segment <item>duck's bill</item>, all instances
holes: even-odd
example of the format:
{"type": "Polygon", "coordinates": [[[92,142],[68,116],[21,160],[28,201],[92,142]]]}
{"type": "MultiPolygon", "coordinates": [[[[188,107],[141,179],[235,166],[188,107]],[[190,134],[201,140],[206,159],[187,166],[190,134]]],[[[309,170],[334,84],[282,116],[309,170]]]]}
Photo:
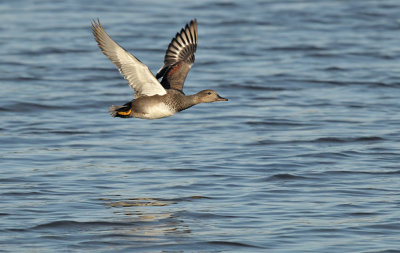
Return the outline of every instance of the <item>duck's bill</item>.
{"type": "Polygon", "coordinates": [[[217,101],[228,101],[228,99],[226,98],[224,98],[218,95],[217,101]]]}

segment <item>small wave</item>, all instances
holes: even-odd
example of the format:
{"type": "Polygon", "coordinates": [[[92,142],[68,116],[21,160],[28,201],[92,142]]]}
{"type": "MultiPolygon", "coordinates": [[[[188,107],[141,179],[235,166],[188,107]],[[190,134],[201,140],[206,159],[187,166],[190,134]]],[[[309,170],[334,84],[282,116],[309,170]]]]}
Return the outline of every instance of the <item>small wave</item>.
{"type": "MultiPolygon", "coordinates": [[[[197,5],[194,7],[196,10],[203,9],[209,10],[210,7],[219,8],[229,9],[230,8],[237,7],[237,4],[233,2],[229,2],[223,2],[209,3],[197,5]]],[[[212,24],[215,25],[215,22],[212,24]]],[[[221,20],[220,24],[222,22],[221,20]]]]}
{"type": "Polygon", "coordinates": [[[41,104],[37,103],[21,102],[17,102],[19,103],[15,103],[7,107],[3,107],[2,109],[3,111],[14,112],[30,112],[38,110],[48,109],[57,110],[65,110],[66,107],[64,106],[55,105],[41,104]]]}
{"type": "Polygon", "coordinates": [[[327,48],[315,46],[313,45],[298,45],[296,46],[279,47],[275,47],[265,48],[265,50],[276,51],[318,51],[327,50],[327,48]]]}
{"type": "Polygon", "coordinates": [[[37,81],[44,80],[44,78],[39,76],[38,77],[28,76],[17,76],[13,77],[0,77],[0,81],[8,81],[12,82],[27,81],[37,81]]]}
{"type": "Polygon", "coordinates": [[[8,192],[2,193],[2,195],[7,196],[24,196],[28,195],[26,196],[35,195],[39,195],[43,194],[43,193],[35,191],[29,191],[27,192],[8,192]]]}
{"type": "Polygon", "coordinates": [[[194,195],[196,196],[183,197],[177,198],[168,199],[171,201],[181,202],[190,201],[201,199],[213,199],[210,197],[202,196],[198,195],[194,195]]]}
{"type": "Polygon", "coordinates": [[[244,89],[258,91],[284,91],[288,89],[280,87],[264,86],[260,86],[252,84],[221,84],[220,86],[221,88],[238,89],[244,89]]]}
{"type": "Polygon", "coordinates": [[[246,19],[233,19],[229,20],[223,21],[225,20],[223,20],[218,23],[218,25],[224,26],[237,25],[243,25],[250,24],[250,25],[254,24],[254,22],[246,19]]]}
{"type": "Polygon", "coordinates": [[[50,130],[47,132],[51,133],[63,135],[76,135],[89,134],[92,132],[88,131],[74,130],[50,130]]]}
{"type": "Polygon", "coordinates": [[[339,174],[350,175],[364,174],[375,175],[400,175],[400,170],[382,171],[352,171],[345,170],[341,171],[327,171],[322,174],[333,175],[341,175],[339,174]]]}
{"type": "Polygon", "coordinates": [[[348,213],[348,215],[353,216],[372,216],[377,215],[380,213],[365,212],[351,212],[353,213],[348,213]]]}
{"type": "Polygon", "coordinates": [[[309,178],[301,176],[297,176],[295,175],[285,173],[283,174],[276,174],[271,176],[266,179],[266,181],[274,181],[291,180],[300,180],[309,179],[309,178]]]}
{"type": "MultiPolygon", "coordinates": [[[[201,170],[194,168],[171,168],[173,169],[169,169],[169,171],[183,173],[191,173],[198,172],[201,170]]],[[[171,136],[170,134],[170,138],[173,138],[172,134],[171,136]]]]}
{"type": "Polygon", "coordinates": [[[366,56],[370,57],[377,58],[385,60],[390,60],[397,59],[397,56],[396,56],[385,54],[376,53],[368,52],[368,54],[365,54],[365,52],[352,52],[347,54],[350,54],[348,55],[361,56],[366,56]]]}
{"type": "Polygon", "coordinates": [[[323,143],[344,143],[363,142],[372,142],[383,141],[386,139],[376,136],[368,136],[364,137],[352,137],[346,138],[328,137],[324,137],[313,140],[310,142],[323,143]]]}
{"type": "Polygon", "coordinates": [[[264,248],[259,246],[243,243],[239,242],[223,241],[208,241],[204,243],[215,245],[228,246],[239,247],[256,248],[264,248]]]}
{"type": "Polygon", "coordinates": [[[9,61],[5,60],[7,61],[0,61],[0,65],[11,66],[26,66],[27,63],[25,62],[21,62],[9,61]]]}
{"type": "MultiPolygon", "coordinates": [[[[307,153],[301,154],[294,156],[297,157],[308,157],[321,158],[336,159],[347,158],[353,156],[351,155],[359,154],[354,151],[355,152],[325,152],[307,153]]],[[[328,163],[330,162],[326,161],[324,162],[328,163]]],[[[322,162],[321,160],[320,163],[322,162]]]]}
{"type": "Polygon", "coordinates": [[[310,53],[307,53],[307,57],[324,58],[333,58],[337,57],[336,58],[341,56],[341,55],[334,53],[327,53],[323,52],[325,53],[319,52],[314,52],[310,53]]]}
{"type": "Polygon", "coordinates": [[[110,68],[94,67],[83,67],[79,68],[75,67],[68,67],[63,69],[66,69],[64,70],[76,71],[80,71],[97,72],[110,72],[114,73],[115,72],[115,68],[109,67],[110,68]]]}
{"type": "Polygon", "coordinates": [[[348,69],[343,68],[335,66],[331,66],[331,67],[322,68],[321,70],[325,71],[334,72],[343,71],[347,71],[348,69]]]}
{"type": "Polygon", "coordinates": [[[184,211],[183,211],[180,211],[176,213],[175,216],[180,217],[187,217],[199,219],[229,219],[241,217],[242,216],[228,215],[220,214],[205,212],[184,211]]]}
{"type": "Polygon", "coordinates": [[[0,183],[22,183],[26,182],[26,178],[24,177],[11,177],[9,178],[0,178],[0,183]]]}
{"type": "Polygon", "coordinates": [[[129,226],[134,225],[131,223],[114,222],[96,221],[80,222],[76,221],[66,220],[58,220],[60,221],[55,221],[47,223],[37,225],[29,229],[30,230],[47,229],[74,229],[79,228],[98,227],[129,226]]]}
{"type": "Polygon", "coordinates": [[[397,249],[386,249],[388,250],[377,251],[373,251],[373,253],[399,253],[399,250],[397,249]]]}
{"type": "Polygon", "coordinates": [[[376,224],[365,226],[365,227],[374,229],[378,229],[389,230],[399,231],[400,227],[400,224],[396,222],[392,223],[386,223],[376,224]]]}
{"type": "MultiPolygon", "coordinates": [[[[269,139],[254,141],[256,142],[247,143],[246,145],[254,146],[263,145],[286,144],[305,144],[309,143],[326,144],[337,144],[360,143],[373,143],[385,141],[385,139],[381,137],[375,136],[369,137],[350,137],[346,138],[330,137],[323,137],[315,139],[305,140],[295,140],[297,139],[280,141],[278,140],[267,140],[269,139]]],[[[285,122],[280,123],[278,122],[247,122],[248,125],[255,126],[275,126],[298,127],[302,127],[313,126],[308,124],[285,122]]],[[[325,155],[330,153],[315,153],[311,154],[300,155],[302,156],[313,155],[311,156],[325,155]]],[[[348,156],[350,153],[346,154],[336,154],[339,155],[348,156]]],[[[355,151],[350,154],[356,154],[355,151]]]]}
{"type": "MultiPolygon", "coordinates": [[[[161,245],[156,242],[150,245],[146,246],[137,246],[125,248],[123,252],[138,252],[139,249],[141,253],[142,252],[187,252],[185,251],[191,252],[195,251],[196,252],[223,252],[242,251],[247,249],[251,252],[257,249],[265,249],[264,247],[247,243],[227,241],[211,240],[210,241],[192,242],[188,242],[184,241],[176,243],[162,243],[161,245]]],[[[98,243],[95,244],[98,245],[98,243]]]]}
{"type": "Polygon", "coordinates": [[[208,66],[208,67],[219,64],[221,62],[217,61],[213,61],[207,60],[209,61],[200,61],[197,63],[195,64],[198,66],[208,66]]]}
{"type": "Polygon", "coordinates": [[[267,126],[312,126],[312,124],[307,123],[303,123],[289,120],[281,119],[282,120],[277,119],[273,121],[248,121],[245,123],[251,126],[260,126],[258,125],[267,126]]]}
{"type": "Polygon", "coordinates": [[[47,47],[37,50],[24,50],[17,53],[15,53],[19,55],[30,56],[36,56],[54,54],[62,54],[81,53],[86,53],[91,52],[91,50],[77,49],[58,48],[52,47],[47,47]]]}
{"type": "Polygon", "coordinates": [[[326,84],[340,86],[362,85],[366,86],[377,87],[396,87],[400,86],[400,82],[395,81],[393,82],[383,82],[365,81],[361,81],[347,80],[343,81],[333,80],[326,80],[306,79],[289,79],[286,81],[292,82],[309,83],[322,84],[326,84]]]}

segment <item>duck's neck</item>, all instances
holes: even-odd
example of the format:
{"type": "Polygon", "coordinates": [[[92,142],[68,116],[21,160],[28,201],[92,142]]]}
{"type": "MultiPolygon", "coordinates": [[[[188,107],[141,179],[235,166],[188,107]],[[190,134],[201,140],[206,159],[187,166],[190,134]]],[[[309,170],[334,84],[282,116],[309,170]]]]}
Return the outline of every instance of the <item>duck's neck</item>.
{"type": "Polygon", "coordinates": [[[187,100],[188,103],[192,105],[191,106],[201,103],[198,97],[198,94],[192,94],[194,95],[190,95],[186,96],[187,100]]]}
{"type": "Polygon", "coordinates": [[[201,103],[196,95],[197,94],[192,94],[194,95],[190,95],[184,96],[183,102],[180,106],[179,111],[184,110],[193,106],[199,103],[201,103]]]}

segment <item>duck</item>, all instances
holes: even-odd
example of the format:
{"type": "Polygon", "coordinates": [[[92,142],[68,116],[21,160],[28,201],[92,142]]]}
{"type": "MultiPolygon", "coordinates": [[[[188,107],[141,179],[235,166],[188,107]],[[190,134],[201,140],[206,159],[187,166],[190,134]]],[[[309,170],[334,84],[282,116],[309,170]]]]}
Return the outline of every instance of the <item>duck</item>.
{"type": "Polygon", "coordinates": [[[211,89],[207,89],[191,95],[185,95],[183,88],[185,80],[194,63],[198,39],[197,24],[197,20],[193,19],[182,28],[171,41],[167,48],[164,59],[164,63],[155,76],[153,74],[146,65],[112,39],[105,31],[99,19],[92,21],[92,31],[98,46],[106,57],[116,66],[134,92],[133,99],[123,105],[113,105],[109,107],[110,116],[124,118],[159,119],[171,116],[179,112],[201,103],[210,103],[220,101],[228,101],[228,99],[222,97],[215,91],[211,89]]]}

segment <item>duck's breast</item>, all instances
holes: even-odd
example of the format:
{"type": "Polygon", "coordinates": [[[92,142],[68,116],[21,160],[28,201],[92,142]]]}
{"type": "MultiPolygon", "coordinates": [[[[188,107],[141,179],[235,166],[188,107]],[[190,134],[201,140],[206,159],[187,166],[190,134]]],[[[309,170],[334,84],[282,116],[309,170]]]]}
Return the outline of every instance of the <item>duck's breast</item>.
{"type": "Polygon", "coordinates": [[[144,116],[147,118],[151,119],[155,119],[167,117],[174,115],[176,112],[176,111],[169,107],[167,104],[163,103],[159,102],[161,103],[154,104],[146,108],[146,112],[144,116]]]}
{"type": "Polygon", "coordinates": [[[153,96],[155,97],[149,97],[138,99],[133,101],[133,107],[132,105],[133,110],[135,113],[135,117],[149,119],[155,119],[167,117],[174,115],[177,111],[164,101],[164,100],[157,96],[153,96]]]}

